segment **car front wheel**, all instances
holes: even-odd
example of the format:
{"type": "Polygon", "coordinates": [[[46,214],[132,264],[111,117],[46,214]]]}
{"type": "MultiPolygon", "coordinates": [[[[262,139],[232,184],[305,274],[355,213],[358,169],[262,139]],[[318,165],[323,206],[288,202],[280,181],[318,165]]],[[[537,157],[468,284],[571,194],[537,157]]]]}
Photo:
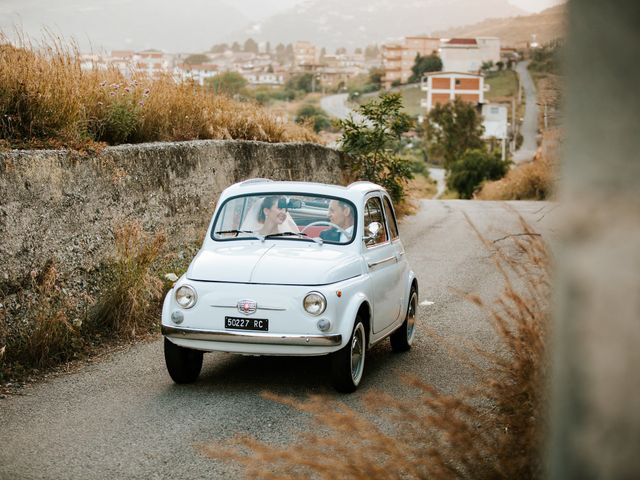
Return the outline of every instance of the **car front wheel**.
{"type": "Polygon", "coordinates": [[[415,336],[416,320],[418,297],[416,289],[412,287],[410,294],[406,317],[400,328],[399,328],[391,334],[390,338],[392,350],[396,352],[401,352],[408,351],[411,347],[415,336]]]}
{"type": "Polygon", "coordinates": [[[347,393],[355,392],[362,378],[364,370],[366,349],[366,336],[364,324],[357,316],[355,324],[349,343],[340,350],[332,354],[331,360],[332,366],[332,378],[335,389],[340,392],[347,393]]]}
{"type": "Polygon", "coordinates": [[[175,383],[182,384],[193,383],[198,378],[203,362],[203,352],[179,346],[170,341],[165,336],[164,341],[164,353],[167,369],[170,376],[175,383]]]}

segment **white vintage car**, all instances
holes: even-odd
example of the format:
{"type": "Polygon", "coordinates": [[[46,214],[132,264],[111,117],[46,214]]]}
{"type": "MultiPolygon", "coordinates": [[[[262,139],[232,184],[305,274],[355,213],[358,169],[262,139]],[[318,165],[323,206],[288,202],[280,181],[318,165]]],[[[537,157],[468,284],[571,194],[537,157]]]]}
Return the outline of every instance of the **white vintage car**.
{"type": "Polygon", "coordinates": [[[414,339],[418,293],[417,280],[406,259],[390,197],[382,187],[369,182],[357,182],[346,187],[323,184],[252,179],[231,186],[222,193],[202,247],[183,276],[179,278],[165,298],[162,315],[162,327],[166,365],[171,378],[178,383],[193,383],[201,372],[203,352],[218,351],[252,355],[329,356],[334,387],[341,392],[353,392],[362,380],[367,348],[389,337],[394,351],[408,351],[414,339]]]}

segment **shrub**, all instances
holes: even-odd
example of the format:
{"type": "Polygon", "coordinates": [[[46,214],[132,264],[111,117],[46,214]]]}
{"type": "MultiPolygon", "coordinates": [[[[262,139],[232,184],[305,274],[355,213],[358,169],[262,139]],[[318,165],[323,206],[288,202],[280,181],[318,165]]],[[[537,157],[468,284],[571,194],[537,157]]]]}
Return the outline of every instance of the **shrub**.
{"type": "Polygon", "coordinates": [[[490,251],[494,251],[496,264],[504,282],[503,294],[491,305],[476,296],[468,296],[469,300],[485,311],[500,343],[496,351],[475,344],[449,345],[459,361],[472,367],[478,375],[478,385],[452,394],[446,394],[417,379],[406,379],[415,395],[404,400],[396,395],[373,392],[363,396],[364,413],[320,395],[311,396],[307,401],[268,394],[264,396],[311,415],[316,426],[297,438],[294,445],[269,446],[249,436],[237,437],[225,445],[216,444],[201,447],[203,452],[212,458],[238,462],[244,467],[248,478],[439,479],[529,479],[542,477],[543,440],[547,421],[547,400],[546,393],[548,366],[546,351],[549,316],[548,309],[550,262],[545,243],[521,218],[522,231],[504,246],[481,239],[490,251]]]}
{"type": "Polygon", "coordinates": [[[553,194],[555,182],[555,168],[559,161],[560,136],[561,132],[556,129],[551,129],[544,132],[542,144],[537,154],[532,162],[519,165],[509,171],[505,177],[499,180],[485,183],[477,194],[477,198],[483,200],[543,200],[548,198],[553,194]]]}
{"type": "Polygon", "coordinates": [[[353,117],[337,122],[343,131],[340,148],[354,159],[351,167],[353,175],[359,179],[369,181],[380,184],[385,187],[396,203],[403,199],[405,183],[412,177],[410,162],[400,155],[402,134],[410,129],[413,123],[409,116],[401,112],[402,106],[401,96],[397,94],[390,94],[386,93],[371,101],[361,106],[357,110],[364,120],[356,121],[353,117]]]}
{"type": "Polygon", "coordinates": [[[461,198],[471,198],[475,190],[484,180],[496,180],[503,177],[509,169],[509,161],[502,161],[498,152],[491,153],[478,149],[466,151],[462,158],[450,164],[450,168],[447,178],[447,187],[457,191],[461,198]]]}
{"type": "Polygon", "coordinates": [[[319,132],[322,130],[328,130],[331,126],[331,120],[324,110],[312,104],[305,104],[300,107],[297,112],[295,121],[299,124],[310,124],[315,132],[319,132]]]}
{"type": "Polygon", "coordinates": [[[114,261],[110,266],[104,293],[97,305],[93,314],[94,327],[112,332],[121,337],[128,338],[134,337],[137,332],[148,330],[156,324],[156,313],[153,308],[162,295],[162,281],[152,273],[152,268],[160,253],[165,241],[164,234],[149,235],[136,223],[127,223],[115,230],[115,239],[116,251],[114,261]]]}

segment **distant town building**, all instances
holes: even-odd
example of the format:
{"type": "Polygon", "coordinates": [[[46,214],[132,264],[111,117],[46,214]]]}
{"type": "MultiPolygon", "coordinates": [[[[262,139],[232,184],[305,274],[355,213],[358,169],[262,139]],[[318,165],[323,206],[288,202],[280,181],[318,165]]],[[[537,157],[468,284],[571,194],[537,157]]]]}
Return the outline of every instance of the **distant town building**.
{"type": "Polygon", "coordinates": [[[308,65],[314,65],[318,63],[318,56],[316,47],[312,43],[305,41],[298,41],[293,44],[294,59],[294,63],[295,67],[300,67],[308,65]]]}
{"type": "Polygon", "coordinates": [[[404,38],[402,42],[398,43],[390,43],[382,46],[382,60],[384,72],[383,81],[384,88],[389,89],[395,82],[403,83],[407,83],[412,74],[412,70],[417,55],[426,56],[436,53],[437,55],[440,45],[440,39],[427,36],[410,36],[404,38]]]}
{"type": "Polygon", "coordinates": [[[464,72],[434,72],[424,76],[421,85],[422,90],[426,92],[426,97],[421,102],[421,106],[429,111],[436,105],[446,103],[457,98],[475,105],[485,104],[484,92],[486,88],[483,75],[464,72]]]}
{"type": "Polygon", "coordinates": [[[484,62],[491,62],[495,63],[500,61],[500,39],[496,37],[479,37],[477,38],[454,38],[443,42],[440,48],[440,54],[443,64],[443,71],[468,72],[479,72],[484,62]]]}
{"type": "Polygon", "coordinates": [[[145,73],[152,78],[157,78],[163,74],[169,72],[170,62],[170,57],[160,50],[150,49],[134,53],[133,61],[136,71],[145,73]]]}
{"type": "Polygon", "coordinates": [[[204,86],[207,79],[212,78],[219,73],[219,66],[215,64],[206,63],[208,64],[198,64],[194,65],[190,64],[179,64],[174,69],[174,78],[183,81],[192,81],[202,86],[204,86]]]}

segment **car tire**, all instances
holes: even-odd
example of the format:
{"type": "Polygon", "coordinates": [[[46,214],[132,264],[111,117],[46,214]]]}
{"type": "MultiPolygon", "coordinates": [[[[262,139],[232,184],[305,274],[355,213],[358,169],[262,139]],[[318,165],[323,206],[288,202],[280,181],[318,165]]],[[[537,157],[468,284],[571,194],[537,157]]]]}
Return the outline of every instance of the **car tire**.
{"type": "Polygon", "coordinates": [[[415,336],[416,318],[417,314],[418,298],[417,290],[413,286],[410,291],[409,301],[407,309],[407,313],[403,324],[395,331],[391,334],[390,339],[392,350],[395,352],[404,352],[410,350],[415,336]]]}
{"type": "Polygon", "coordinates": [[[331,355],[331,362],[332,382],[335,389],[340,392],[345,393],[351,393],[355,391],[360,383],[364,372],[365,361],[367,342],[367,338],[364,324],[360,318],[356,317],[355,325],[350,338],[346,346],[331,355]]]}
{"type": "Polygon", "coordinates": [[[166,365],[169,374],[173,381],[178,384],[186,384],[195,382],[198,377],[202,367],[203,359],[203,352],[179,346],[170,341],[165,336],[164,341],[164,353],[166,365]]]}

